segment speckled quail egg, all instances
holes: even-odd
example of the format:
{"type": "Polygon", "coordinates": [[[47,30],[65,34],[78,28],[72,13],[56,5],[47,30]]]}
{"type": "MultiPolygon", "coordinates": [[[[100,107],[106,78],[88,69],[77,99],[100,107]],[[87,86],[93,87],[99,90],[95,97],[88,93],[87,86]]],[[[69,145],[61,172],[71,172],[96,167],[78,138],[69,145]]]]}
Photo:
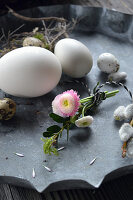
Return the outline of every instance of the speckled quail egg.
{"type": "Polygon", "coordinates": [[[109,74],[108,79],[111,83],[111,81],[116,81],[117,82],[125,80],[127,76],[127,73],[125,72],[117,72],[109,74]]]}
{"type": "Polygon", "coordinates": [[[93,60],[90,52],[88,48],[82,43],[74,39],[68,38],[63,39],[59,40],[55,46],[54,52],[61,64],[63,72],[69,76],[75,78],[79,78],[83,77],[89,73],[91,69],[93,64],[93,60]]]}
{"type": "Polygon", "coordinates": [[[0,57],[0,89],[1,89],[5,92],[14,96],[23,97],[34,97],[41,96],[51,91],[58,83],[61,77],[62,69],[59,61],[57,57],[50,51],[46,49],[39,47],[31,46],[27,46],[29,47],[22,47],[9,52],[9,53],[5,54],[1,59],[0,57]]]}
{"type": "Polygon", "coordinates": [[[26,37],[23,42],[23,47],[27,46],[31,46],[44,47],[44,43],[40,40],[36,38],[32,37],[26,37]]]}
{"type": "Polygon", "coordinates": [[[97,64],[99,68],[102,72],[108,73],[108,74],[116,72],[119,70],[120,66],[119,62],[115,56],[109,53],[104,53],[100,55],[97,61],[97,64]]]}
{"type": "Polygon", "coordinates": [[[13,100],[8,98],[3,98],[5,99],[0,99],[0,120],[7,120],[11,119],[14,115],[16,111],[16,104],[13,100]]]}

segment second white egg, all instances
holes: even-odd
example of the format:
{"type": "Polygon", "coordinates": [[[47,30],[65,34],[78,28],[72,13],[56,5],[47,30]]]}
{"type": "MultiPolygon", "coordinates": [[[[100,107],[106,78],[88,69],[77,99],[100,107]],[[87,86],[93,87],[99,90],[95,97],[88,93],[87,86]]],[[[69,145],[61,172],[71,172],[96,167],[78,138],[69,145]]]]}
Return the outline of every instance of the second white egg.
{"type": "Polygon", "coordinates": [[[65,38],[65,39],[60,40],[55,46],[54,52],[61,64],[63,72],[69,76],[73,77],[74,78],[81,78],[88,74],[89,73],[91,69],[93,64],[93,60],[90,52],[88,48],[82,43],[74,39],[69,38],[65,38]]]}

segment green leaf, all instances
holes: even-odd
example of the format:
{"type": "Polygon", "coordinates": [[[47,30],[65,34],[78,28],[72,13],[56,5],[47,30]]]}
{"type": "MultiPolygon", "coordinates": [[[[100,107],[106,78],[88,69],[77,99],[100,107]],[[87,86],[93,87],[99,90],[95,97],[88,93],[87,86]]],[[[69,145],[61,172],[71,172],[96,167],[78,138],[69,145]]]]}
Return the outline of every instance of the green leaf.
{"type": "Polygon", "coordinates": [[[65,122],[65,118],[62,117],[54,113],[49,114],[49,116],[55,121],[59,123],[61,123],[65,122]]]}
{"type": "Polygon", "coordinates": [[[47,129],[48,132],[54,133],[58,133],[61,129],[62,128],[57,125],[52,125],[54,126],[51,126],[48,128],[47,129]]]}
{"type": "Polygon", "coordinates": [[[44,35],[43,34],[38,32],[39,33],[36,33],[33,37],[38,39],[44,42],[45,40],[44,39],[44,35]]]}
{"type": "Polygon", "coordinates": [[[54,136],[50,138],[42,139],[43,143],[44,141],[43,147],[44,153],[47,154],[51,155],[53,152],[54,155],[58,155],[58,151],[57,150],[53,145],[56,141],[56,139],[54,136]]]}
{"type": "Polygon", "coordinates": [[[47,132],[43,132],[43,136],[46,137],[50,137],[54,135],[52,132],[51,132],[45,131],[47,132]]]}

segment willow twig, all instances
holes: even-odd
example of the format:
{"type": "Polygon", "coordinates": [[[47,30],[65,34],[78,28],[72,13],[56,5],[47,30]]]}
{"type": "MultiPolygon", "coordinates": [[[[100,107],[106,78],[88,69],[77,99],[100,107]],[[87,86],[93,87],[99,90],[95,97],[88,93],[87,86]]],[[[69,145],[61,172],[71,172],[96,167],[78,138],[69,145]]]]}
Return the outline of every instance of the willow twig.
{"type": "Polygon", "coordinates": [[[127,146],[127,142],[128,141],[124,142],[121,149],[122,149],[122,157],[125,158],[126,156],[127,146]]]}
{"type": "Polygon", "coordinates": [[[34,18],[28,17],[21,15],[16,12],[11,8],[9,6],[5,6],[8,8],[9,12],[10,13],[16,17],[23,20],[32,22],[36,22],[44,20],[45,21],[49,21],[53,20],[62,22],[67,21],[63,18],[55,17],[48,17],[34,18]]]}
{"type": "MultiPolygon", "coordinates": [[[[53,52],[54,47],[56,42],[61,39],[67,37],[68,37],[69,30],[71,30],[73,29],[75,25],[75,21],[73,20],[69,22],[64,20],[63,22],[62,19],[63,18],[60,18],[61,20],[56,21],[52,20],[46,25],[46,20],[43,19],[43,18],[38,18],[39,20],[42,19],[41,20],[43,27],[44,28],[39,30],[39,27],[35,27],[33,30],[33,31],[28,32],[24,32],[20,34],[16,33],[18,30],[24,26],[24,24],[17,28],[11,32],[9,31],[7,35],[7,38],[6,36],[3,29],[1,30],[2,32],[2,36],[1,34],[0,41],[3,39],[4,39],[4,43],[2,43],[2,49],[0,52],[1,53],[0,56],[1,57],[7,53],[14,49],[22,46],[23,45],[23,41],[25,37],[36,37],[41,40],[44,44],[44,47],[48,49],[53,52]],[[34,33],[34,29],[36,28],[36,30],[34,33]]],[[[10,9],[9,6],[8,9],[10,9]]],[[[12,10],[11,8],[10,12],[12,10]]]]}
{"type": "Polygon", "coordinates": [[[44,26],[45,39],[46,39],[48,44],[50,45],[49,36],[49,34],[47,30],[46,25],[44,21],[45,20],[42,20],[43,28],[44,26]]]}
{"type": "Polygon", "coordinates": [[[14,33],[15,33],[19,30],[24,26],[26,25],[24,24],[23,24],[10,33],[10,36],[14,35],[14,33]]]}
{"type": "Polygon", "coordinates": [[[1,29],[2,33],[2,37],[0,39],[1,41],[4,37],[6,41],[7,39],[5,35],[4,29],[2,27],[1,29]]]}
{"type": "Polygon", "coordinates": [[[57,39],[58,41],[58,38],[62,36],[62,34],[63,36],[65,32],[66,34],[66,30],[64,30],[60,32],[54,37],[56,38],[53,38],[52,42],[51,40],[51,47],[55,42],[57,39]]]}

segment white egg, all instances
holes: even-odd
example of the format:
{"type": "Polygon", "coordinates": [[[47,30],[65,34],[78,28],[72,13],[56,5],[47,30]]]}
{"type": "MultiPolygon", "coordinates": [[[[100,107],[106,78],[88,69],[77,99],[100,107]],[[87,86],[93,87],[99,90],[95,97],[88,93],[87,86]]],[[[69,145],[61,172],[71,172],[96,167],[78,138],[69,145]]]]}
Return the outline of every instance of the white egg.
{"type": "Polygon", "coordinates": [[[0,60],[0,89],[9,94],[20,97],[35,97],[43,95],[51,91],[58,83],[60,79],[62,71],[60,63],[56,56],[51,52],[43,48],[39,47],[35,47],[31,46],[33,47],[24,47],[16,49],[10,52],[3,56],[0,60]]]}
{"type": "Polygon", "coordinates": [[[66,38],[57,42],[57,43],[55,46],[54,52],[55,54],[58,58],[61,64],[63,72],[69,76],[73,77],[74,78],[79,78],[83,77],[89,73],[91,69],[93,64],[93,60],[91,54],[89,50],[85,45],[78,41],[73,39],[67,38],[66,38]]]}
{"type": "Polygon", "coordinates": [[[97,61],[97,64],[99,68],[102,72],[109,73],[113,73],[118,71],[120,67],[120,65],[118,61],[115,56],[109,53],[104,53],[100,55],[97,61]]]}

